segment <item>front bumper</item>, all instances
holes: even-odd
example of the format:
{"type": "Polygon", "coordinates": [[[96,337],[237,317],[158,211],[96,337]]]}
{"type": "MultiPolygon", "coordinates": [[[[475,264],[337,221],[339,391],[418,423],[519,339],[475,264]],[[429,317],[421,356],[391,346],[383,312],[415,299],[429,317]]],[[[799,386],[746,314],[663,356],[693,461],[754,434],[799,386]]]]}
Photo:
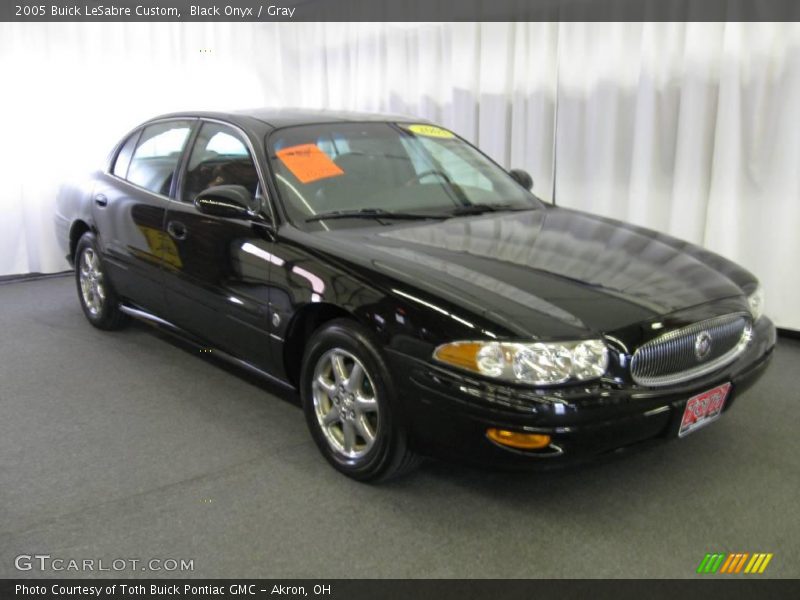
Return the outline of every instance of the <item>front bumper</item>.
{"type": "Polygon", "coordinates": [[[775,328],[769,319],[761,318],[755,325],[753,338],[747,350],[733,363],[718,371],[692,381],[667,388],[648,388],[631,385],[622,386],[605,382],[554,389],[534,389],[492,383],[395,352],[390,352],[393,373],[404,374],[397,381],[412,445],[420,453],[493,466],[521,467],[565,465],[649,441],[675,437],[688,398],[726,382],[733,384],[724,409],[728,410],[742,393],[758,379],[771,358],[776,340],[775,328]],[[551,446],[538,450],[524,451],[501,446],[485,437],[489,427],[551,435],[551,446]]]}

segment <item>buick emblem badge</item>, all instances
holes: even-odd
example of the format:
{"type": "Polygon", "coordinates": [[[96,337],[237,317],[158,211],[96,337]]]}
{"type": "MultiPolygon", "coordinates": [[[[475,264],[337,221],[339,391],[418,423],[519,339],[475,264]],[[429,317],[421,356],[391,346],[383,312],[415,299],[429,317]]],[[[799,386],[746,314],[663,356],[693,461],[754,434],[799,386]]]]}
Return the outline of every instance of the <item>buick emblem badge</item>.
{"type": "Polygon", "coordinates": [[[706,330],[697,335],[694,346],[695,355],[698,361],[702,361],[706,359],[710,353],[712,345],[712,340],[711,336],[706,330]]]}

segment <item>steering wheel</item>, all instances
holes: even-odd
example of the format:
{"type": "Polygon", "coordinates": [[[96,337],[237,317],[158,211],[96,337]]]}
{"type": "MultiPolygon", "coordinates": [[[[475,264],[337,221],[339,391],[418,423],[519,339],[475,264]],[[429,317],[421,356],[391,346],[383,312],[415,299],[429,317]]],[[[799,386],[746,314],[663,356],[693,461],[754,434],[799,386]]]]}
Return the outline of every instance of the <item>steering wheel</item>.
{"type": "Polygon", "coordinates": [[[416,174],[406,181],[403,185],[407,186],[420,181],[424,178],[428,176],[434,176],[438,177],[442,179],[448,183],[452,183],[450,177],[444,172],[440,170],[434,169],[430,169],[416,174]]]}

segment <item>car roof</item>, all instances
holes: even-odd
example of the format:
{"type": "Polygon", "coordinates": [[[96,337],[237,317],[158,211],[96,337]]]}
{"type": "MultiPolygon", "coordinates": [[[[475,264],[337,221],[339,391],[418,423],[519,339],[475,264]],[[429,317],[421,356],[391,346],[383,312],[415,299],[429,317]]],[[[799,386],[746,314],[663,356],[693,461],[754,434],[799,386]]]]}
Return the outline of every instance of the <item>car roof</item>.
{"type": "Polygon", "coordinates": [[[235,110],[230,112],[212,111],[192,111],[178,112],[162,115],[151,120],[186,117],[195,118],[210,118],[230,122],[244,127],[251,125],[253,121],[258,121],[272,129],[296,125],[341,122],[403,122],[412,121],[428,123],[428,120],[401,114],[376,113],[289,108],[258,108],[254,109],[235,110]]]}

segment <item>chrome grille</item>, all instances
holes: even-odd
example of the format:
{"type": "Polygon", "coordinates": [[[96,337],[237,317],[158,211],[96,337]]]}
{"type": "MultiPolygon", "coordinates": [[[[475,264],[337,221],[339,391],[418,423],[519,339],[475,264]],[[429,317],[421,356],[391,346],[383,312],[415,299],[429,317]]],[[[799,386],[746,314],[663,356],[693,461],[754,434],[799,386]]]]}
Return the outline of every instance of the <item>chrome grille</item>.
{"type": "Polygon", "coordinates": [[[734,361],[745,349],[752,336],[751,317],[746,313],[737,313],[705,320],[667,333],[644,344],[635,351],[631,360],[631,374],[634,381],[642,386],[656,387],[680,383],[714,371],[734,361]],[[710,348],[704,347],[710,336],[710,348]],[[703,350],[707,350],[707,354],[703,357],[703,350]]]}

